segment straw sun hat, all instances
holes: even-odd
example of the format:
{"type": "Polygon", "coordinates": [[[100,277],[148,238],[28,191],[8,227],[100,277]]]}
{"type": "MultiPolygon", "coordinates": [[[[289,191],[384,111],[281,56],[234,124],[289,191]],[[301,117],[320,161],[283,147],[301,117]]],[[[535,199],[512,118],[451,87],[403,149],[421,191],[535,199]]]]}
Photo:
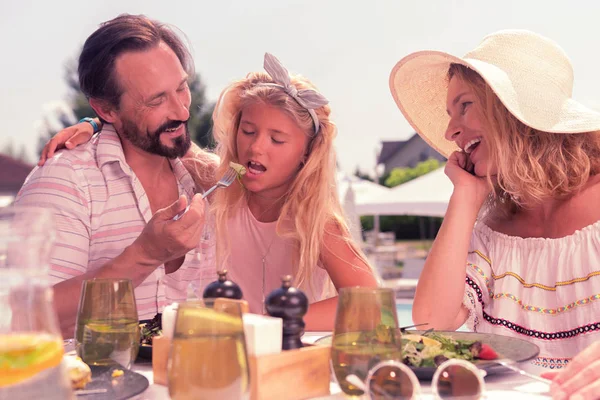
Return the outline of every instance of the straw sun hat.
{"type": "Polygon", "coordinates": [[[479,46],[461,58],[437,51],[422,51],[411,54],[399,61],[392,70],[390,78],[390,88],[395,101],[405,117],[420,136],[436,150],[447,157],[458,148],[454,142],[447,141],[444,136],[449,120],[446,110],[446,98],[448,86],[447,74],[451,63],[462,64],[479,73],[505,106],[518,120],[537,130],[556,133],[579,133],[600,130],[600,113],[593,111],[572,99],[573,77],[573,68],[565,52],[553,41],[532,32],[521,30],[504,30],[485,37],[479,46]]]}

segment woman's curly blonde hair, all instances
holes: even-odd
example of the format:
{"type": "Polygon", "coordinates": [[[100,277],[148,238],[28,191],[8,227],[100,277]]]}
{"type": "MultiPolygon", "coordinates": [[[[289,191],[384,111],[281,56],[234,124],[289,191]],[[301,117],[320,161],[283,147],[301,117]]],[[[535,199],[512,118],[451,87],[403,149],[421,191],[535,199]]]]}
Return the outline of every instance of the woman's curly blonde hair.
{"type": "Polygon", "coordinates": [[[591,176],[600,173],[600,131],[572,134],[552,133],[536,130],[524,124],[512,115],[478,73],[460,64],[451,64],[448,73],[448,79],[455,77],[461,79],[473,90],[479,101],[475,110],[482,116],[487,134],[484,142],[488,149],[492,162],[488,164],[488,180],[495,190],[486,208],[490,211],[499,212],[501,216],[513,213],[519,209],[530,207],[550,198],[557,199],[569,197],[583,188],[591,176]],[[490,169],[493,164],[498,168],[495,183],[489,176],[490,169]]]}

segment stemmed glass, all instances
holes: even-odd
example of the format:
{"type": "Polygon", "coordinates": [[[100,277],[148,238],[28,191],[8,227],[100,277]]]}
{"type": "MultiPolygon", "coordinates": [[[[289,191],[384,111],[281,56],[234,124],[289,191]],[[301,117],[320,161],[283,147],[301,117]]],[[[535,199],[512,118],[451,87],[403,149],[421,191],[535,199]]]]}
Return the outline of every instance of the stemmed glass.
{"type": "Polygon", "coordinates": [[[347,396],[358,397],[364,394],[364,389],[352,383],[352,379],[348,380],[348,376],[352,375],[364,382],[370,369],[379,362],[389,360],[401,360],[401,340],[399,331],[394,293],[392,289],[380,288],[367,288],[353,287],[340,289],[339,293],[335,324],[332,341],[331,361],[335,376],[341,389],[347,396]]]}

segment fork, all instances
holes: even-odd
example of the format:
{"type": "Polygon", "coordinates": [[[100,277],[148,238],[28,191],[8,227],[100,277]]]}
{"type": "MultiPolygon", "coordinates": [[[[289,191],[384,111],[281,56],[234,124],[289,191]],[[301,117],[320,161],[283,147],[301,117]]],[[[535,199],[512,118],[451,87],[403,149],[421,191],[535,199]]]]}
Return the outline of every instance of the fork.
{"type": "MultiPolygon", "coordinates": [[[[226,173],[223,176],[216,184],[209,189],[202,195],[202,199],[206,198],[210,194],[215,190],[220,187],[224,188],[229,187],[238,175],[238,171],[230,166],[226,173]]],[[[175,221],[179,220],[190,208],[190,204],[189,204],[184,210],[173,217],[172,220],[175,221]]]]}
{"type": "Polygon", "coordinates": [[[405,333],[408,329],[417,327],[427,325],[430,323],[420,323],[422,324],[418,324],[406,326],[400,327],[399,329],[401,333],[405,333]]]}
{"type": "Polygon", "coordinates": [[[491,363],[495,363],[531,379],[540,382],[550,385],[552,381],[541,377],[536,375],[531,374],[516,366],[514,361],[509,359],[498,359],[494,360],[490,360],[491,363]]]}

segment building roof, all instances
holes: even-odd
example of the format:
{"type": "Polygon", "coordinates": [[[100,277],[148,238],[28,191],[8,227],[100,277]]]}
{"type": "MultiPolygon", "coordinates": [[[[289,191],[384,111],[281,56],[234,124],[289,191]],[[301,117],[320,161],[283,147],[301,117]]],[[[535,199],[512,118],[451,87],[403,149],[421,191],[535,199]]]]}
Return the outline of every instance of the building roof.
{"type": "Polygon", "coordinates": [[[377,164],[383,164],[400,150],[408,141],[382,141],[382,148],[378,157],[377,164]]]}
{"type": "Polygon", "coordinates": [[[15,193],[19,191],[29,173],[30,173],[34,166],[22,161],[13,158],[4,154],[0,154],[0,192],[13,192],[15,193]]]}
{"type": "Polygon", "coordinates": [[[415,140],[418,140],[422,142],[427,146],[428,146],[422,138],[415,132],[411,137],[406,140],[402,141],[382,141],[382,149],[379,156],[378,161],[377,159],[378,164],[383,164],[391,158],[403,148],[407,144],[415,140]]]}

